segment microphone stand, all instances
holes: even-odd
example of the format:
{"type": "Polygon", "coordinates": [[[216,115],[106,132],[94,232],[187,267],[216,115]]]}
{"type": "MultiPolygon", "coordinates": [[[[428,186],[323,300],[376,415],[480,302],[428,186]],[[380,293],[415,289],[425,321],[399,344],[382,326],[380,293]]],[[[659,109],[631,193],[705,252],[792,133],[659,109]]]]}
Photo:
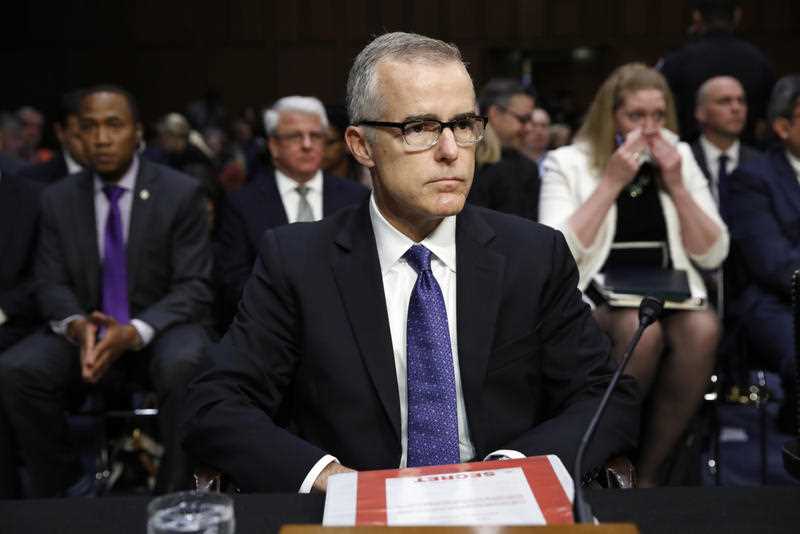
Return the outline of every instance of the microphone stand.
{"type": "Polygon", "coordinates": [[[583,458],[586,450],[593,437],[599,422],[605,410],[611,395],[630,359],[645,329],[658,319],[663,307],[663,301],[652,297],[645,297],[639,305],[639,325],[627,347],[621,363],[613,375],[611,380],[589,425],[581,440],[576,456],[573,475],[574,491],[573,514],[576,523],[593,523],[593,515],[590,506],[584,497],[581,481],[583,458]]]}

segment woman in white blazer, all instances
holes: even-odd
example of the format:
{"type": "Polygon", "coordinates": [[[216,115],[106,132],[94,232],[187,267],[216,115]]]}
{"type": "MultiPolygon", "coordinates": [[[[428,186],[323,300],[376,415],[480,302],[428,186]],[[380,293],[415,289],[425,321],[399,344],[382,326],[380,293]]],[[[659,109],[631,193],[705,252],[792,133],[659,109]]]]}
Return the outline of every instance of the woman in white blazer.
{"type": "MultiPolygon", "coordinates": [[[[706,289],[698,269],[717,269],[727,256],[729,241],[727,229],[719,216],[707,184],[688,147],[672,133],[677,127],[672,96],[662,74],[642,64],[627,64],[614,71],[599,90],[574,144],[551,152],[544,163],[540,201],[540,222],[562,230],[580,270],[579,286],[595,304],[594,317],[614,341],[613,353],[619,360],[638,324],[637,309],[609,307],[592,287],[592,278],[610,266],[648,265],[656,261],[687,272],[692,297],[706,298],[706,289]],[[630,242],[665,242],[664,248],[647,250],[630,248],[630,242]]],[[[640,486],[658,485],[658,469],[676,443],[700,403],[713,368],[720,327],[715,311],[707,309],[670,311],[646,331],[626,371],[638,379],[643,395],[653,391],[650,411],[645,417],[637,467],[640,486]]]]}

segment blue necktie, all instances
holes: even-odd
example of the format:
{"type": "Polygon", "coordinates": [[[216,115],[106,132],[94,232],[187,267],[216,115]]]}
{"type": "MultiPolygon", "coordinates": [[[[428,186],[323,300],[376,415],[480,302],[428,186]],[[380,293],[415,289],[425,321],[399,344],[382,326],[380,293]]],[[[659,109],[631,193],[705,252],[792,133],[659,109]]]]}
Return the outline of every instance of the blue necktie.
{"type": "Polygon", "coordinates": [[[722,153],[719,157],[718,162],[717,184],[718,198],[718,208],[723,209],[725,208],[727,203],[728,177],[727,165],[729,158],[726,154],[722,153]]]}
{"type": "Polygon", "coordinates": [[[102,282],[102,309],[104,313],[113,317],[120,323],[128,324],[130,320],[129,313],[127,265],[127,258],[123,233],[122,220],[118,201],[126,189],[118,186],[106,185],[103,190],[109,201],[109,207],[104,236],[104,252],[102,282]]]}
{"type": "Polygon", "coordinates": [[[459,450],[455,379],[446,308],[441,290],[430,268],[431,252],[422,245],[414,245],[403,255],[418,276],[410,298],[407,320],[407,374],[408,408],[407,431],[408,442],[407,453],[407,463],[409,467],[459,463],[459,450]]]}

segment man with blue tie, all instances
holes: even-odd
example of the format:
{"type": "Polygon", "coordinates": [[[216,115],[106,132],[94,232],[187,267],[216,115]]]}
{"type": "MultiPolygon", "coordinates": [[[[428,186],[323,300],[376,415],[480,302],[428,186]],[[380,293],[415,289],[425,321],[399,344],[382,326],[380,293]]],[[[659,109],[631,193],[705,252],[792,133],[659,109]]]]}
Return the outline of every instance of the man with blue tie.
{"type": "Polygon", "coordinates": [[[90,476],[81,477],[76,453],[70,445],[63,410],[90,389],[99,386],[105,393],[123,393],[131,380],[150,384],[159,397],[159,418],[166,454],[159,473],[157,492],[189,486],[188,466],[176,439],[176,414],[186,387],[199,364],[206,337],[202,323],[208,320],[211,298],[211,252],[207,236],[205,203],[199,182],[189,177],[137,157],[141,133],[138,108],[132,94],[116,86],[97,86],[82,93],[79,118],[82,140],[91,169],[75,174],[50,186],[43,194],[40,237],[35,260],[38,305],[49,324],[0,355],[0,396],[21,456],[29,474],[32,497],[92,493],[90,476]]]}
{"type": "MultiPolygon", "coordinates": [[[[325,491],[329,475],[344,471],[456,463],[490,457],[517,457],[554,452],[569,466],[613,369],[608,345],[577,290],[577,269],[561,234],[531,221],[464,204],[473,178],[475,146],[483,136],[486,118],[476,115],[473,84],[456,46],[415,34],[389,33],[376,38],[357,56],[348,79],[348,146],[360,164],[370,169],[375,190],[369,199],[316,223],[288,225],[266,232],[235,321],[223,340],[210,351],[214,367],[194,381],[187,396],[184,446],[199,460],[229,475],[242,491],[325,491]]],[[[592,468],[635,444],[640,402],[631,378],[625,377],[613,397],[586,464],[592,468]]]]}

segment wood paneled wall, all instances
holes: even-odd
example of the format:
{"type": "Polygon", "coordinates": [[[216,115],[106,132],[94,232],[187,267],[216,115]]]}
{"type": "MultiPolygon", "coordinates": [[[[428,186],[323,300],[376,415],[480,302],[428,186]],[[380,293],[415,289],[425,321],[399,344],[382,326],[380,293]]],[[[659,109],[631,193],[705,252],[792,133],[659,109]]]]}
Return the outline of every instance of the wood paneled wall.
{"type": "MultiPolygon", "coordinates": [[[[689,19],[688,0],[218,0],[214,1],[110,0],[32,0],[3,4],[0,37],[0,67],[4,72],[0,110],[27,103],[47,107],[58,93],[73,87],[104,81],[124,84],[140,97],[145,116],[150,119],[173,109],[181,109],[211,86],[219,88],[230,111],[252,104],[263,105],[286,93],[315,94],[328,103],[343,100],[346,74],[353,56],[376,33],[395,30],[415,31],[455,42],[461,47],[477,83],[516,68],[510,51],[519,50],[534,63],[534,81],[544,95],[567,93],[581,110],[607,73],[620,63],[638,59],[654,64],[663,53],[682,44],[689,19]],[[593,62],[572,62],[571,51],[578,46],[590,47],[597,53],[593,62]]],[[[795,0],[744,0],[741,34],[769,53],[779,74],[799,70],[796,59],[800,41],[800,3],[795,0]]]]}

